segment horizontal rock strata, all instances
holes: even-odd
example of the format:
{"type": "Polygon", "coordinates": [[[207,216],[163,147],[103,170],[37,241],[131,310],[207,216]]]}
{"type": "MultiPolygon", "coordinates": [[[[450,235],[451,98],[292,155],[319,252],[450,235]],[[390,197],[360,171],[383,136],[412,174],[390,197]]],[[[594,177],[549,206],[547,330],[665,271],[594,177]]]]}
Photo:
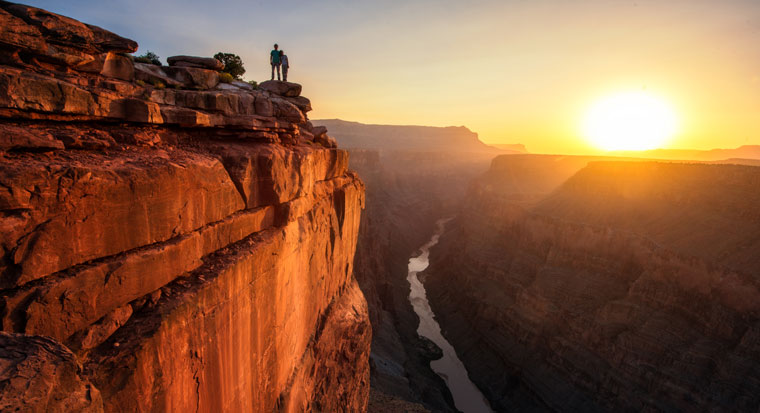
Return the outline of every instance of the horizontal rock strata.
{"type": "MultiPolygon", "coordinates": [[[[364,197],[364,184],[348,167],[348,153],[338,149],[323,131],[316,140],[306,116],[310,101],[299,96],[283,96],[243,83],[220,89],[216,70],[179,64],[185,61],[208,67],[208,60],[173,59],[171,68],[135,63],[129,55],[138,45],[113,33],[32,7],[0,2],[0,47],[4,52],[0,67],[0,289],[0,326],[9,347],[30,343],[29,352],[41,360],[4,373],[10,386],[0,401],[3,410],[28,405],[51,411],[357,411],[365,409],[369,398],[369,349],[371,334],[366,303],[353,278],[353,260],[364,197]],[[60,382],[43,379],[52,373],[60,382]]],[[[3,353],[4,361],[27,356],[3,353]]]]}

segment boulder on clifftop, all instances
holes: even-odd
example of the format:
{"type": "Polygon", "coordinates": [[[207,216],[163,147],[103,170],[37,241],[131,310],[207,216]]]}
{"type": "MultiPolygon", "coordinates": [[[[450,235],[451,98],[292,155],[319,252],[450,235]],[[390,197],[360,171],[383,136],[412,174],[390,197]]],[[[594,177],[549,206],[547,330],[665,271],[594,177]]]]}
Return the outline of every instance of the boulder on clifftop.
{"type": "Polygon", "coordinates": [[[218,60],[214,58],[179,55],[167,58],[167,62],[169,66],[190,67],[208,69],[219,71],[224,70],[224,64],[218,60]]]}
{"type": "Polygon", "coordinates": [[[158,82],[161,82],[168,86],[181,86],[182,82],[170,78],[161,66],[145,63],[134,63],[134,74],[136,80],[140,80],[147,83],[154,84],[158,82]]]}
{"type": "Polygon", "coordinates": [[[186,87],[193,87],[201,89],[211,89],[218,85],[220,81],[219,75],[217,71],[206,69],[191,67],[173,66],[163,67],[163,69],[167,75],[186,87]]]}
{"type": "Polygon", "coordinates": [[[302,89],[302,87],[300,84],[289,82],[278,81],[270,80],[271,81],[266,81],[259,84],[259,88],[270,92],[277,95],[285,97],[299,97],[302,89]]]}

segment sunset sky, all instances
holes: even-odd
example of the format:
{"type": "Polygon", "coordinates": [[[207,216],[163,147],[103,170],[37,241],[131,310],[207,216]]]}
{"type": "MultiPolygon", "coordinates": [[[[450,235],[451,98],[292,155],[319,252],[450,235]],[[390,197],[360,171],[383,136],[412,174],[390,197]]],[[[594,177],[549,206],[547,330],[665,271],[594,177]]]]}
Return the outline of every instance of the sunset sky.
{"type": "Polygon", "coordinates": [[[101,26],[140,43],[139,55],[150,49],[164,58],[178,54],[210,56],[219,51],[238,53],[245,61],[247,79],[266,80],[269,76],[268,54],[273,43],[279,43],[291,59],[290,80],[301,83],[314,108],[310,118],[338,118],[369,123],[467,126],[488,143],[523,143],[533,152],[596,153],[582,135],[581,120],[595,101],[614,93],[646,89],[666,99],[679,117],[678,133],[665,147],[709,149],[760,143],[760,0],[653,0],[619,1],[604,0],[374,1],[330,0],[319,1],[191,0],[131,0],[127,1],[63,0],[28,0],[29,4],[101,26]]]}

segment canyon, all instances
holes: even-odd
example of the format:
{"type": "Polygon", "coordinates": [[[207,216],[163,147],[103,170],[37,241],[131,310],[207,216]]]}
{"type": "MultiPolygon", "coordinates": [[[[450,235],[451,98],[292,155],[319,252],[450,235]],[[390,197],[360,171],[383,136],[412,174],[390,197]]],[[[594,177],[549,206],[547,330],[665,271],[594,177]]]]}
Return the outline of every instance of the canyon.
{"type": "Polygon", "coordinates": [[[760,279],[756,277],[759,198],[756,190],[760,177],[760,168],[748,165],[633,161],[557,156],[508,155],[496,158],[489,171],[472,182],[465,204],[432,251],[425,283],[429,299],[446,338],[452,343],[474,381],[497,411],[631,411],[755,411],[760,405],[760,379],[757,374],[760,351],[760,279]]]}
{"type": "Polygon", "coordinates": [[[369,400],[371,326],[367,304],[352,272],[364,195],[364,183],[348,166],[348,152],[336,148],[334,139],[307,120],[311,104],[297,83],[263,82],[258,88],[243,82],[222,82],[217,65],[205,66],[209,60],[178,56],[169,67],[138,63],[128,54],[137,51],[137,43],[98,27],[29,6],[0,1],[0,226],[3,235],[0,254],[0,411],[363,411],[369,400]]]}
{"type": "Polygon", "coordinates": [[[336,119],[308,120],[312,105],[300,84],[275,81],[253,84],[223,76],[224,64],[212,58],[180,55],[167,58],[167,67],[135,60],[138,43],[98,27],[33,7],[0,0],[0,411],[395,412],[518,411],[757,411],[760,404],[760,176],[757,145],[730,150],[625,152],[610,156],[531,155],[522,144],[485,145],[470,128],[363,124],[336,119]],[[685,158],[691,161],[656,161],[642,157],[685,158]]]}
{"type": "Polygon", "coordinates": [[[342,147],[346,147],[350,153],[349,164],[362,178],[366,186],[365,210],[362,215],[354,269],[356,278],[367,300],[372,327],[370,411],[456,411],[453,399],[444,381],[430,368],[430,361],[440,357],[437,347],[417,334],[417,329],[420,321],[409,300],[410,285],[407,279],[408,260],[431,236],[439,219],[454,215],[458,211],[469,181],[487,170],[492,158],[500,151],[480,143],[476,134],[462,128],[368,125],[337,120],[314,120],[315,125],[327,126],[342,147]],[[443,138],[441,145],[421,145],[419,140],[443,138]],[[389,146],[388,136],[398,136],[393,145],[389,146]],[[423,130],[426,136],[416,135],[423,130]]]}

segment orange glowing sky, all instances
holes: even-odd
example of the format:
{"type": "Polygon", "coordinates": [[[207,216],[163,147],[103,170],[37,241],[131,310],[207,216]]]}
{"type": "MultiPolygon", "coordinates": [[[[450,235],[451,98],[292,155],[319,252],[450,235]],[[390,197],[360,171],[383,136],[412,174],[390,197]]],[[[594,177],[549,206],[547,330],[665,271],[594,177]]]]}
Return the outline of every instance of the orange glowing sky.
{"type": "Polygon", "coordinates": [[[606,0],[370,1],[327,0],[316,2],[287,0],[275,2],[235,0],[219,3],[197,0],[106,2],[90,0],[48,0],[29,3],[96,24],[139,41],[141,52],[152,50],[164,58],[174,54],[211,55],[220,50],[238,53],[246,63],[248,79],[265,80],[268,76],[268,54],[272,43],[278,42],[291,58],[291,80],[304,84],[304,94],[313,100],[312,118],[336,118],[379,124],[464,125],[479,133],[486,143],[523,143],[533,152],[597,153],[582,135],[581,119],[595,101],[611,94],[646,88],[667,100],[679,117],[679,131],[665,147],[707,149],[760,143],[760,0],[653,0],[619,1],[606,0]]]}

